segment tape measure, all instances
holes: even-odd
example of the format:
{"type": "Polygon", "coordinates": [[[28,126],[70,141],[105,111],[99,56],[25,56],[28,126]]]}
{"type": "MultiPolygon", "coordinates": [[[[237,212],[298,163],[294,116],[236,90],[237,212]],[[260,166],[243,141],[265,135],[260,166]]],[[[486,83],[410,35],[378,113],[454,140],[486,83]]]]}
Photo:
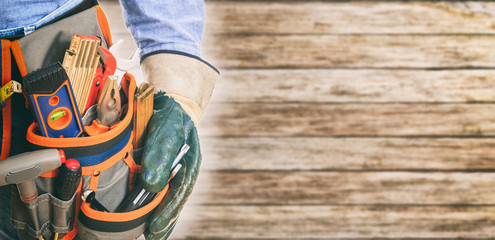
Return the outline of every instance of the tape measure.
{"type": "Polygon", "coordinates": [[[3,102],[8,98],[15,92],[18,93],[22,93],[22,86],[19,82],[12,80],[10,81],[2,87],[0,89],[0,102],[3,102]]]}

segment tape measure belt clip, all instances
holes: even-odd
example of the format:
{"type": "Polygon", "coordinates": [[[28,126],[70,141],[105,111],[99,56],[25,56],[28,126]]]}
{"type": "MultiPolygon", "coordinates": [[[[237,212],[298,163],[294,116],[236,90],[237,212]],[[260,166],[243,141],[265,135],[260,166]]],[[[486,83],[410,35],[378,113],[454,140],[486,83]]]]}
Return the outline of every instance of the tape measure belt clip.
{"type": "Polygon", "coordinates": [[[12,80],[0,88],[0,102],[4,102],[7,99],[14,93],[22,93],[22,86],[19,82],[12,80]]]}

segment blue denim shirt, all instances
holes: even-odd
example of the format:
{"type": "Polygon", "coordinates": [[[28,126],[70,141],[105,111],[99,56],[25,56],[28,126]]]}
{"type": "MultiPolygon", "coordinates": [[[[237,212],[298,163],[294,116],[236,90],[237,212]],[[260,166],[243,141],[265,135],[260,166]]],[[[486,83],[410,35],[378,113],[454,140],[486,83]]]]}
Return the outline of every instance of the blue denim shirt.
{"type": "MultiPolygon", "coordinates": [[[[141,57],[146,56],[158,51],[176,51],[185,53],[200,57],[201,40],[203,31],[205,14],[204,13],[204,0],[121,0],[126,24],[141,51],[141,57]]],[[[5,37],[21,35],[27,35],[51,21],[62,15],[82,2],[82,0],[0,0],[0,38],[5,37]]]]}

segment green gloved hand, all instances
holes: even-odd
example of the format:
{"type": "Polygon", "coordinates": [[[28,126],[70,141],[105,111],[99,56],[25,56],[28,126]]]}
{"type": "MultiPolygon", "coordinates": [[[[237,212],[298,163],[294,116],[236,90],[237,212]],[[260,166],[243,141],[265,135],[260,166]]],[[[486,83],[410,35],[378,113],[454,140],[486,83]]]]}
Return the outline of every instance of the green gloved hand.
{"type": "Polygon", "coordinates": [[[141,180],[145,189],[152,192],[159,192],[167,185],[173,161],[184,143],[191,147],[181,160],[182,168],[170,182],[169,189],[164,198],[150,218],[146,239],[167,239],[175,226],[179,215],[192,191],[198,175],[201,162],[201,156],[199,140],[196,126],[205,111],[218,75],[217,70],[197,59],[175,54],[158,54],[145,58],[142,63],[144,73],[149,82],[157,89],[165,92],[168,94],[160,93],[156,94],[154,100],[154,114],[148,124],[148,134],[143,155],[141,180]]]}
{"type": "MultiPolygon", "coordinates": [[[[190,148],[181,161],[182,167],[170,183],[169,189],[161,204],[158,206],[151,218],[149,229],[151,233],[165,234],[172,228],[192,190],[197,178],[201,161],[201,157],[199,141],[196,127],[189,116],[175,100],[170,97],[163,94],[157,94],[154,99],[154,114],[148,126],[149,132],[145,147],[145,151],[142,162],[143,170],[141,175],[144,188],[153,192],[160,192],[166,185],[171,171],[172,163],[182,145],[187,144],[190,148]]],[[[156,239],[150,234],[148,234],[150,239],[156,239]]]]}

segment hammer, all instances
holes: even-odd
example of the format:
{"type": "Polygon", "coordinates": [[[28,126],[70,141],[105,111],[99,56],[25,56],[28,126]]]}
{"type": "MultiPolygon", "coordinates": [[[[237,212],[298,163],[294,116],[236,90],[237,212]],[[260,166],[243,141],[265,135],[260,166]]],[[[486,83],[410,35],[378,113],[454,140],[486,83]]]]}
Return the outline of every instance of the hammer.
{"type": "MultiPolygon", "coordinates": [[[[44,150],[40,150],[21,154],[10,157],[4,160],[0,161],[0,186],[11,184],[16,184],[20,197],[21,201],[27,204],[36,200],[38,193],[34,179],[59,167],[65,162],[65,155],[63,150],[49,149],[44,150]]],[[[35,229],[39,229],[39,224],[36,212],[34,211],[29,211],[34,225],[35,229]]]]}

